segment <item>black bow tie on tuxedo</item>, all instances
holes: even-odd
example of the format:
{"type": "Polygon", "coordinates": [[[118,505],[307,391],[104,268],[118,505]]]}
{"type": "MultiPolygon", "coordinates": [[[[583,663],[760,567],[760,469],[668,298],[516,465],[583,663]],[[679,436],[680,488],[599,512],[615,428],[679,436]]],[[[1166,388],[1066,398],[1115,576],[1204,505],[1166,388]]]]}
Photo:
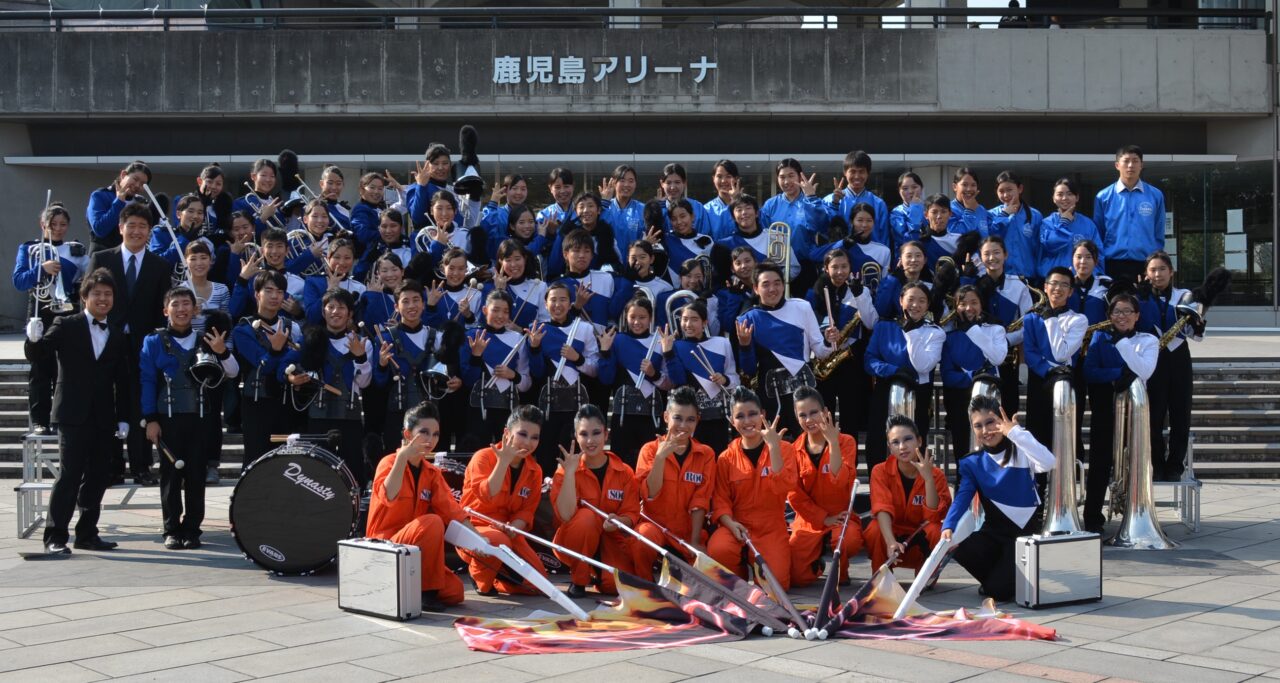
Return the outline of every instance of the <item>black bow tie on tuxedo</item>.
{"type": "Polygon", "coordinates": [[[91,324],[103,330],[108,330],[108,324],[104,322],[99,321],[95,319],[91,319],[91,324]]]}

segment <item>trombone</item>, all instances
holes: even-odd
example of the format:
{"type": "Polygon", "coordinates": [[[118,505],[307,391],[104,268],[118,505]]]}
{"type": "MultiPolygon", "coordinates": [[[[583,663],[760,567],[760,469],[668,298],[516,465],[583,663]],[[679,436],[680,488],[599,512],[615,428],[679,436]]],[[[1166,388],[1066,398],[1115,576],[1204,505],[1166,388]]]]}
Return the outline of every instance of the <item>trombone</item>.
{"type": "Polygon", "coordinates": [[[194,293],[195,289],[186,264],[184,255],[176,234],[167,216],[148,185],[144,182],[143,187],[152,205],[159,215],[159,226],[166,229],[177,257],[171,276],[171,287],[186,287],[194,293]]]}
{"type": "Polygon", "coordinates": [[[792,229],[790,225],[781,221],[777,221],[765,228],[768,239],[767,245],[766,258],[776,263],[784,272],[784,298],[790,298],[790,285],[792,276],[791,267],[791,245],[792,229]]]}
{"type": "Polygon", "coordinates": [[[299,193],[303,200],[309,203],[322,197],[311,189],[300,174],[295,174],[294,177],[299,183],[299,193]]]}

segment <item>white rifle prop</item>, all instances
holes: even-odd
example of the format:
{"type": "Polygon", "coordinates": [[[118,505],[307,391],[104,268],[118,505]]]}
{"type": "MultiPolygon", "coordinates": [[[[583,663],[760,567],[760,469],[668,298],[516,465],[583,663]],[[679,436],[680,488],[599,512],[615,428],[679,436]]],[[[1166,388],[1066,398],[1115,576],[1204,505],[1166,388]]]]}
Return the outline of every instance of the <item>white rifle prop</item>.
{"type": "Polygon", "coordinates": [[[452,520],[445,531],[445,540],[456,547],[484,554],[496,558],[513,570],[522,578],[545,595],[575,618],[584,621],[590,620],[588,614],[559,590],[544,576],[507,545],[493,546],[482,536],[466,526],[452,520]]]}

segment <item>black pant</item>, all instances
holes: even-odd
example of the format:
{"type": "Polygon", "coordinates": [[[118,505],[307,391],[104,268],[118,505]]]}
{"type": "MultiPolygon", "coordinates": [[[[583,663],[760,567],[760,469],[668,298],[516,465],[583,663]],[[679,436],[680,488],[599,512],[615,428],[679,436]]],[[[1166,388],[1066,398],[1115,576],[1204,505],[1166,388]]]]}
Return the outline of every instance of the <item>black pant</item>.
{"type": "Polygon", "coordinates": [[[55,357],[51,355],[31,362],[28,380],[28,398],[30,422],[34,425],[39,425],[47,427],[51,424],[52,397],[57,379],[57,362],[55,357]]]}
{"type": "Polygon", "coordinates": [[[776,395],[766,386],[762,392],[757,392],[762,402],[762,407],[766,413],[765,417],[771,423],[776,416],[780,416],[778,431],[786,429],[788,435],[795,435],[801,432],[795,413],[793,394],[776,395]]]}
{"type": "MultiPolygon", "coordinates": [[[[945,419],[952,443],[952,451],[954,462],[959,463],[960,459],[972,451],[972,431],[970,425],[968,410],[972,392],[972,388],[963,388],[943,387],[943,394],[944,408],[946,412],[945,419]]],[[[958,486],[959,471],[957,466],[955,473],[956,480],[955,484],[958,486]]]]}
{"type": "Polygon", "coordinates": [[[1113,435],[1115,420],[1112,384],[1089,384],[1089,400],[1092,407],[1090,419],[1090,453],[1085,485],[1086,493],[1083,515],[1083,522],[1087,525],[1104,523],[1103,503],[1112,475],[1114,465],[1113,456],[1114,439],[1113,435]]]}
{"type": "MultiPolygon", "coordinates": [[[[440,424],[441,431],[439,443],[437,447],[440,451],[466,450],[463,443],[469,419],[468,414],[471,409],[469,405],[469,392],[461,388],[447,394],[436,402],[441,417],[440,424]]],[[[398,438],[394,443],[400,443],[398,438]]]]}
{"type": "Polygon", "coordinates": [[[206,449],[202,442],[203,430],[208,421],[197,414],[177,414],[172,417],[161,417],[160,422],[162,439],[175,459],[185,462],[183,469],[177,469],[163,453],[159,454],[160,488],[164,536],[176,536],[181,539],[199,539],[205,512],[206,449]]]}
{"type": "Polygon", "coordinates": [[[1042,444],[1048,446],[1052,445],[1053,429],[1053,404],[1052,399],[1053,385],[1034,372],[1029,371],[1027,385],[1026,426],[1028,431],[1042,444]]]}
{"type": "Polygon", "coordinates": [[[273,433],[286,432],[281,427],[281,421],[284,410],[280,397],[264,397],[254,400],[251,394],[241,395],[242,416],[242,431],[244,447],[244,458],[242,464],[242,469],[273,448],[270,439],[273,433]]]}
{"type": "Polygon", "coordinates": [[[347,419],[349,420],[310,418],[308,429],[317,434],[326,434],[333,430],[337,430],[340,435],[336,454],[346,464],[361,490],[369,480],[363,452],[363,428],[361,420],[347,419]]]}
{"type": "Polygon", "coordinates": [[[1107,258],[1105,265],[1106,274],[1116,283],[1127,282],[1135,285],[1139,276],[1145,272],[1145,261],[1141,260],[1124,260],[1107,258]]]}
{"type": "MultiPolygon", "coordinates": [[[[1019,370],[1020,364],[1016,362],[1007,362],[998,368],[1001,397],[1001,405],[1010,418],[1020,410],[1020,393],[1019,370]]],[[[1014,349],[1010,349],[1009,356],[1017,358],[1014,349]]]]}
{"type": "Polygon", "coordinates": [[[492,408],[483,409],[469,405],[465,408],[467,412],[467,430],[459,436],[459,450],[463,452],[472,453],[480,449],[500,441],[504,429],[511,412],[510,408],[492,408]]]}
{"type": "Polygon", "coordinates": [[[725,418],[701,419],[694,433],[694,438],[700,442],[710,447],[717,456],[727,448],[731,440],[729,423],[725,418]]]}
{"type": "Polygon", "coordinates": [[[645,444],[655,439],[659,431],[651,415],[620,415],[616,414],[612,416],[609,438],[610,450],[630,466],[634,468],[637,462],[640,448],[645,444]]]}
{"type": "MultiPolygon", "coordinates": [[[[545,413],[538,447],[535,453],[535,457],[545,476],[550,476],[554,474],[558,463],[558,459],[562,457],[560,446],[568,449],[573,439],[573,427],[574,413],[565,411],[545,413]]],[[[616,441],[617,433],[610,434],[616,441]]]]}
{"type": "MultiPolygon", "coordinates": [[[[130,371],[131,395],[134,399],[130,402],[128,423],[130,427],[126,441],[128,471],[133,475],[149,472],[153,461],[153,445],[146,439],[145,432],[140,425],[142,416],[140,400],[136,397],[141,396],[140,373],[130,371]]],[[[140,368],[141,337],[148,333],[135,331],[127,335],[129,352],[127,359],[130,368],[140,368]],[[139,342],[135,345],[133,340],[138,338],[139,342]]]]}
{"type": "MultiPolygon", "coordinates": [[[[886,425],[890,415],[888,401],[891,382],[889,378],[877,378],[869,411],[865,456],[867,466],[869,471],[886,459],[887,453],[887,432],[886,425]]],[[[933,396],[932,383],[916,385],[913,390],[915,394],[915,413],[912,417],[920,433],[921,449],[927,443],[933,396]]]]}
{"type": "Polygon", "coordinates": [[[1153,475],[1156,480],[1178,480],[1184,471],[1190,428],[1192,393],[1192,363],[1186,341],[1174,351],[1161,350],[1155,371],[1147,383],[1150,411],[1151,449],[1153,475]],[[1167,422],[1169,426],[1169,437],[1167,445],[1162,434],[1167,422]]]}
{"type": "Polygon", "coordinates": [[[217,467],[220,462],[224,436],[223,429],[223,409],[226,393],[235,393],[235,390],[227,392],[228,383],[224,383],[206,392],[203,417],[200,418],[199,430],[203,437],[201,448],[206,467],[217,467]]]}
{"type": "Polygon", "coordinates": [[[69,539],[68,527],[75,508],[79,508],[80,516],[75,529],[76,537],[81,540],[90,540],[98,537],[97,523],[100,517],[103,494],[109,485],[113,461],[119,461],[119,442],[114,436],[112,429],[81,425],[59,425],[60,473],[52,491],[44,538],[45,543],[57,542],[65,544],[69,539]]]}
{"type": "Polygon", "coordinates": [[[1000,602],[1011,601],[1015,596],[1015,549],[1016,537],[981,528],[969,536],[957,546],[952,558],[978,580],[985,594],[1000,602]]]}
{"type": "Polygon", "coordinates": [[[865,354],[865,342],[860,341],[854,344],[852,355],[826,379],[819,382],[818,387],[827,406],[834,416],[838,415],[838,423],[840,431],[846,434],[855,435],[867,429],[867,415],[872,386],[871,379],[866,373],[861,360],[865,354]]]}

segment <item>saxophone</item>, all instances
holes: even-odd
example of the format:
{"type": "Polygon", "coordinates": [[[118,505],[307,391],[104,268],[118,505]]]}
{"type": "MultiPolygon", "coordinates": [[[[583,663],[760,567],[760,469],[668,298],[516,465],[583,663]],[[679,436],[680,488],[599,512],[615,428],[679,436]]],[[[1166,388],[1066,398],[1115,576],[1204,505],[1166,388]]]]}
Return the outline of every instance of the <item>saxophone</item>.
{"type": "Polygon", "coordinates": [[[852,347],[841,348],[862,322],[860,312],[855,314],[851,321],[840,330],[840,335],[835,344],[836,350],[826,358],[814,362],[814,373],[818,380],[825,380],[831,376],[839,366],[849,359],[852,354],[852,347]]]}

